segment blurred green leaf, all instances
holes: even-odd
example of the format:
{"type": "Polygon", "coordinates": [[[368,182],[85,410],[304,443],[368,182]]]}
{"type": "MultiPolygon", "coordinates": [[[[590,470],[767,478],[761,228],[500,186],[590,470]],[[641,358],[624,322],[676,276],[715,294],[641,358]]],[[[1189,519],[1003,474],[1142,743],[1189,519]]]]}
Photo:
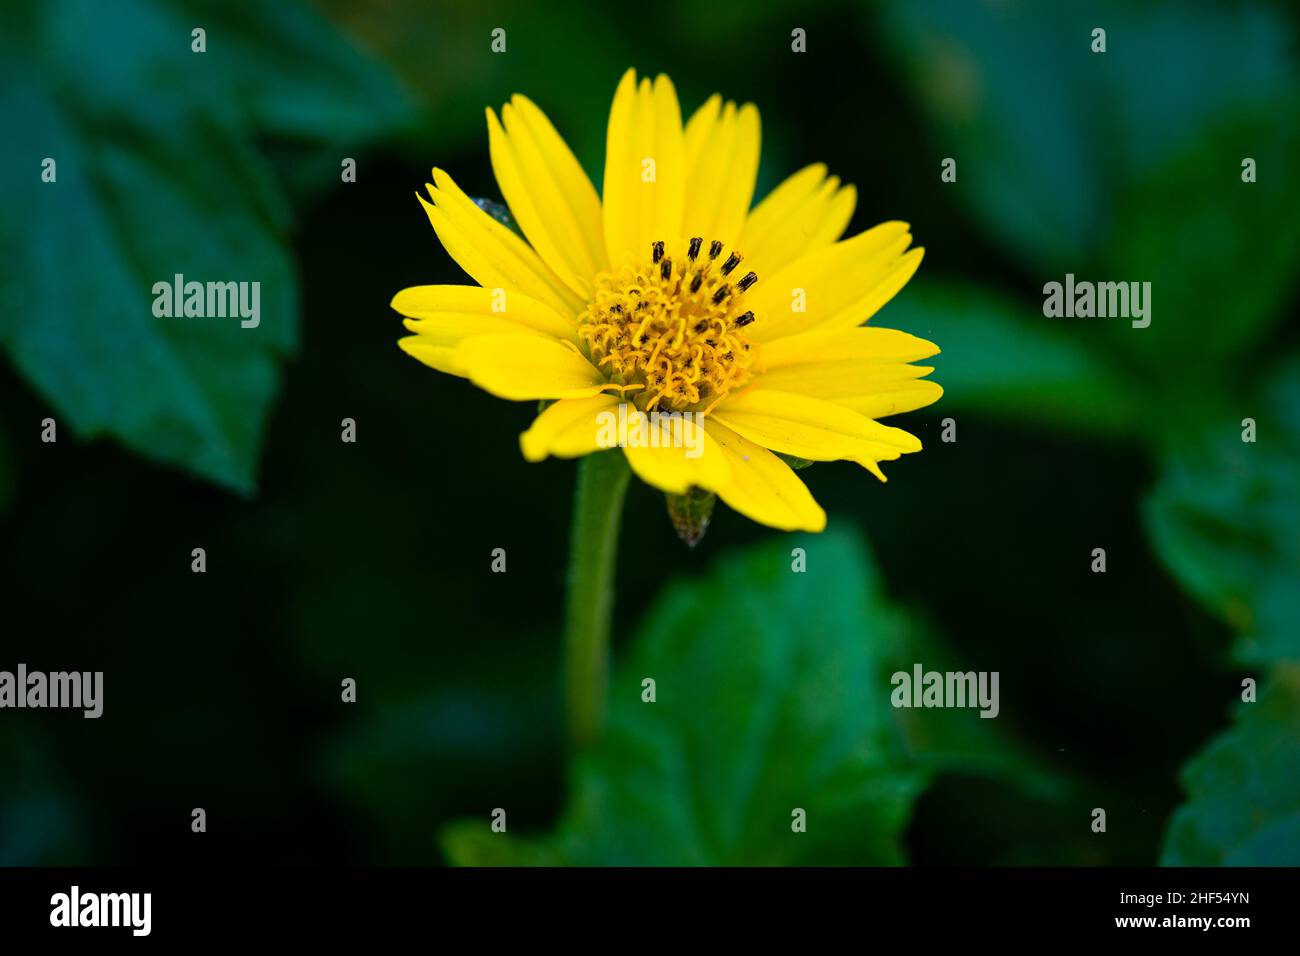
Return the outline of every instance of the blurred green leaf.
{"type": "MultiPolygon", "coordinates": [[[[315,4],[296,2],[270,4],[221,0],[179,0],[195,24],[208,29],[209,53],[218,71],[215,83],[206,85],[201,94],[216,109],[221,101],[236,104],[254,129],[319,148],[364,145],[367,140],[405,128],[412,118],[413,103],[387,70],[315,11],[315,4]]],[[[337,157],[331,166],[337,177],[337,157]]]]}
{"type": "Polygon", "coordinates": [[[1181,776],[1189,799],[1171,818],[1160,863],[1173,866],[1300,866],[1300,755],[1300,668],[1288,666],[1277,668],[1270,683],[1261,688],[1257,702],[1239,704],[1233,727],[1220,735],[1186,765],[1181,776]]]}
{"type": "MultiPolygon", "coordinates": [[[[1296,90],[1287,23],[1278,11],[1248,3],[1233,9],[1207,3],[1161,3],[1137,6],[1123,3],[967,4],[941,0],[896,0],[881,6],[883,31],[942,143],[941,155],[958,157],[959,179],[955,191],[979,213],[984,224],[1020,256],[1052,272],[1082,266],[1112,240],[1115,202],[1126,188],[1157,174],[1170,158],[1196,146],[1207,128],[1243,110],[1267,112],[1275,122],[1286,116],[1296,90]],[[1106,28],[1107,52],[1092,53],[1092,30],[1106,28]]],[[[1222,167],[1224,191],[1239,180],[1241,154],[1202,156],[1206,168],[1222,167]]]]}
{"type": "Polygon", "coordinates": [[[0,765],[6,769],[0,776],[0,866],[67,865],[84,853],[85,823],[74,790],[51,758],[53,744],[49,736],[31,723],[10,724],[0,731],[0,765]]]}
{"type": "Polygon", "coordinates": [[[933,360],[937,369],[932,377],[944,387],[944,395],[934,414],[973,411],[1010,421],[1031,421],[1106,435],[1139,433],[1140,400],[1124,377],[1093,354],[1068,328],[1044,321],[1037,307],[1020,305],[1006,297],[969,285],[919,280],[871,322],[907,331],[938,344],[943,352],[933,360]]]}
{"type": "Polygon", "coordinates": [[[246,493],[252,490],[264,420],[278,388],[278,364],[296,348],[298,296],[288,245],[288,205],[273,170],[252,145],[259,135],[307,138],[374,135],[393,119],[400,94],[312,15],[296,7],[127,0],[109,14],[92,2],[23,3],[1,42],[9,73],[0,98],[9,138],[0,165],[0,194],[7,208],[0,230],[0,341],[16,366],[81,438],[113,435],[135,451],[246,493]],[[154,282],[170,282],[178,272],[188,280],[260,283],[260,326],[242,329],[238,318],[156,318],[152,313],[154,282]],[[206,28],[207,53],[191,52],[191,29],[206,28]],[[57,181],[42,182],[42,161],[57,161],[57,181]]]}
{"type": "Polygon", "coordinates": [[[477,821],[461,820],[446,826],[439,837],[446,857],[456,865],[469,867],[556,866],[564,863],[550,843],[543,841],[521,840],[507,834],[492,832],[489,826],[477,821]]]}
{"type": "Polygon", "coordinates": [[[882,34],[933,127],[937,156],[958,159],[958,182],[944,187],[972,207],[983,225],[1019,258],[1055,270],[1080,263],[1089,250],[1097,246],[1107,230],[1106,180],[1096,161],[1102,145],[1080,121],[1095,114],[1086,107],[1097,91],[1096,71],[1089,59],[1089,30],[1066,13],[1070,5],[1001,5],[954,3],[943,0],[897,0],[880,6],[882,34]]]}
{"type": "Polygon", "coordinates": [[[900,840],[914,800],[934,772],[947,767],[1008,772],[974,741],[983,731],[949,733],[951,722],[986,723],[971,709],[936,723],[894,710],[889,701],[895,659],[909,639],[910,623],[884,598],[879,577],[860,544],[850,534],[830,533],[817,538],[791,537],[721,561],[703,580],[676,583],[665,592],[635,639],[612,687],[608,728],[598,747],[573,767],[571,801],[555,835],[536,841],[491,833],[487,820],[457,824],[443,833],[444,851],[460,864],[558,862],[579,865],[899,864],[904,858],[900,840]],[[791,572],[791,546],[806,549],[807,572],[791,572]],[[792,812],[798,807],[807,813],[807,832],[792,832],[792,812]],[[642,701],[644,679],[655,680],[656,702],[642,701]]]}
{"type": "MultiPolygon", "coordinates": [[[[447,162],[446,156],[470,143],[486,157],[487,137],[484,109],[497,108],[517,92],[528,96],[545,111],[598,186],[601,181],[606,119],[620,75],[646,55],[636,32],[620,29],[620,18],[597,15],[566,18],[560,28],[554,10],[543,4],[521,4],[491,0],[454,4],[430,4],[421,0],[389,0],[385,4],[359,5],[348,0],[317,0],[326,13],[389,63],[420,98],[424,119],[411,146],[425,169],[447,162]],[[492,51],[497,29],[504,31],[505,51],[492,51]]],[[[470,180],[465,171],[451,171],[472,195],[499,195],[493,179],[470,180]]]]}
{"type": "Polygon", "coordinates": [[[1214,375],[1224,391],[1251,383],[1255,377],[1247,362],[1234,368],[1230,361],[1261,341],[1281,321],[1287,297],[1294,288],[1300,254],[1300,178],[1283,172],[1300,152],[1300,114],[1293,106],[1300,98],[1300,83],[1289,87],[1290,110],[1273,103],[1253,115],[1244,104],[1228,118],[1209,126],[1181,151],[1126,188],[1115,200],[1115,227],[1094,278],[1150,282],[1150,327],[1135,330],[1128,322],[1101,320],[1109,347],[1137,358],[1146,376],[1159,379],[1159,387],[1150,389],[1162,404],[1156,423],[1204,402],[1204,375],[1214,375]],[[1259,179],[1253,183],[1241,182],[1241,161],[1246,155],[1257,161],[1259,179]]]}
{"type": "MultiPolygon", "coordinates": [[[[379,674],[363,681],[376,701],[320,754],[319,770],[329,789],[341,793],[354,808],[369,858],[375,862],[427,863],[436,858],[436,835],[427,822],[464,813],[468,806],[496,807],[503,793],[516,792],[544,780],[549,787],[559,776],[561,715],[557,712],[562,690],[552,676],[557,669],[553,642],[519,634],[510,654],[488,654],[467,664],[427,671],[424,680],[433,685],[421,695],[400,695],[380,686],[379,674]],[[423,828],[425,836],[413,836],[411,831],[423,828]]],[[[491,855],[501,848],[501,839],[485,844],[480,851],[491,855]]],[[[477,852],[469,842],[464,852],[477,852]]],[[[515,811],[519,803],[506,803],[515,811]]]]}
{"type": "Polygon", "coordinates": [[[1191,439],[1175,444],[1165,453],[1160,479],[1143,506],[1146,525],[1160,558],[1189,593],[1242,635],[1236,653],[1247,662],[1300,658],[1300,518],[1300,361],[1293,360],[1231,418],[1223,418],[1191,439]],[[1243,419],[1255,418],[1256,442],[1243,441],[1243,419]]]}
{"type": "MultiPolygon", "coordinates": [[[[937,775],[958,775],[965,781],[975,776],[1014,786],[1022,796],[1039,801],[1059,801],[1067,795],[1067,781],[1042,765],[1014,736],[1014,716],[1004,710],[997,719],[972,719],[972,711],[959,708],[897,708],[891,712],[906,741],[909,755],[918,766],[937,775]]],[[[925,671],[968,671],[972,668],[958,659],[930,628],[919,622],[909,622],[900,640],[884,648],[883,681],[897,671],[911,671],[915,663],[923,663],[925,671]]]]}
{"type": "Polygon", "coordinates": [[[1163,387],[1150,390],[1175,410],[1196,394],[1199,377],[1187,367],[1220,370],[1225,356],[1240,353],[1268,331],[1293,284],[1300,243],[1300,181],[1285,172],[1300,146],[1299,81],[1293,57],[1294,32],[1280,11],[1256,5],[1079,3],[1029,4],[961,4],[938,0],[911,0],[883,5],[883,31],[933,125],[936,154],[958,159],[958,181],[942,187],[974,209],[986,231],[1002,242],[1038,285],[1073,273],[1082,281],[1151,282],[1151,327],[1135,330],[1122,320],[1099,320],[1085,333],[1096,347],[1132,363],[1136,380],[1161,379],[1163,387]],[[1242,159],[1258,162],[1258,182],[1242,183],[1242,159]],[[1107,52],[1092,53],[1092,30],[1106,29],[1107,52]]]}

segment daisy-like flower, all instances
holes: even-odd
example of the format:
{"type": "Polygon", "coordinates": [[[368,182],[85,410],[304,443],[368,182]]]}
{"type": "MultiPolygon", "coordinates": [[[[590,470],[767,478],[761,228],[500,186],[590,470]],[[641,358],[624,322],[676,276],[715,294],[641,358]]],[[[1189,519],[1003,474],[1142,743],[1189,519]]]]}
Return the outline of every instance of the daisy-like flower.
{"type": "Polygon", "coordinates": [[[667,76],[639,80],[630,69],[617,87],[610,113],[602,196],[543,112],[523,95],[487,116],[492,166],[503,197],[527,242],[466,194],[446,172],[436,168],[423,205],[440,241],[478,286],[423,286],[402,290],[391,303],[413,334],[398,343],[412,356],[437,370],[464,377],[499,398],[549,402],[520,439],[524,458],[577,457],[601,450],[612,413],[669,413],[664,441],[628,443],[623,452],[636,475],[672,496],[715,494],[736,511],[775,529],[821,531],[826,515],[786,460],[854,461],[885,481],[879,463],[922,448],[915,436],[876,419],[929,405],[943,390],[923,377],[933,368],[910,364],[938,353],[935,345],[901,331],[861,326],[905,285],[923,258],[904,222],[889,222],[841,240],[855,206],[856,192],[817,163],[794,173],[751,210],[760,152],[759,111],[712,96],[683,127],[675,89],[667,76]]]}

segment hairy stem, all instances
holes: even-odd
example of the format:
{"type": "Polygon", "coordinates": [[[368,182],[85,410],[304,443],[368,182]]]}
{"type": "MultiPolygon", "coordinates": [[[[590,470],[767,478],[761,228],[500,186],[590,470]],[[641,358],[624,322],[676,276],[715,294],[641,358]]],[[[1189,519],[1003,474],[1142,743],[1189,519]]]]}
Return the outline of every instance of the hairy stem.
{"type": "Polygon", "coordinates": [[[586,748],[598,737],[603,724],[608,679],[610,639],[619,528],[630,470],[620,449],[589,454],[579,462],[572,523],[565,630],[566,702],[569,742],[574,751],[586,748]]]}

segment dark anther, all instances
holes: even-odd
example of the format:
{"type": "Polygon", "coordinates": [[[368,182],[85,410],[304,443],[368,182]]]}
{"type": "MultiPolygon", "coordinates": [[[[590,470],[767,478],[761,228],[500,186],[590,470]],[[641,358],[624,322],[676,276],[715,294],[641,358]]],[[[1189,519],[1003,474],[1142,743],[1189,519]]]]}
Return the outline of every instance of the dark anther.
{"type": "Polygon", "coordinates": [[[756,320],[753,311],[747,311],[735,319],[735,324],[738,328],[746,326],[756,320]]]}
{"type": "Polygon", "coordinates": [[[623,310],[621,304],[614,304],[610,309],[611,312],[616,313],[622,313],[623,310]]]}
{"type": "Polygon", "coordinates": [[[702,320],[694,326],[694,332],[698,334],[703,333],[708,327],[708,320],[702,320]]]}
{"type": "Polygon", "coordinates": [[[658,264],[664,255],[664,241],[655,241],[652,246],[653,256],[653,262],[658,264]]]}
{"type": "Polygon", "coordinates": [[[712,301],[715,305],[720,303],[728,296],[730,291],[729,286],[725,285],[719,287],[712,297],[712,301]]]}
{"type": "Polygon", "coordinates": [[[671,277],[672,271],[672,266],[671,259],[665,257],[660,265],[660,272],[662,280],[667,280],[671,277]]]}
{"type": "Polygon", "coordinates": [[[720,254],[723,248],[722,241],[715,240],[710,244],[709,257],[711,260],[716,259],[720,254]]]}
{"type": "Polygon", "coordinates": [[[721,268],[721,274],[727,275],[734,270],[741,260],[741,256],[733,251],[721,268]]]}
{"type": "Polygon", "coordinates": [[[691,262],[695,261],[700,251],[702,243],[702,237],[695,237],[690,240],[688,252],[688,257],[691,262]]]}
{"type": "Polygon", "coordinates": [[[703,273],[697,273],[690,284],[690,289],[691,293],[698,293],[703,281],[703,273]]]}
{"type": "Polygon", "coordinates": [[[743,292],[748,290],[757,280],[757,274],[750,270],[738,283],[738,288],[743,292]]]}

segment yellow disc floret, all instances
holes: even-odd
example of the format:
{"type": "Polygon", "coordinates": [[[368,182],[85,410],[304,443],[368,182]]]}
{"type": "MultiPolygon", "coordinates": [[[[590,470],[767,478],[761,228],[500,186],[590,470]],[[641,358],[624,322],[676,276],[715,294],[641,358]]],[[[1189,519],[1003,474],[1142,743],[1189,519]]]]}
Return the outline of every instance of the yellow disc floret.
{"type": "Polygon", "coordinates": [[[743,330],[756,320],[754,313],[744,308],[744,294],[757,280],[756,274],[739,269],[743,256],[733,251],[724,256],[723,243],[695,237],[667,249],[665,241],[652,242],[648,258],[597,275],[592,299],[579,318],[579,337],[594,363],[643,411],[710,411],[726,394],[747,383],[755,351],[743,330]]]}

